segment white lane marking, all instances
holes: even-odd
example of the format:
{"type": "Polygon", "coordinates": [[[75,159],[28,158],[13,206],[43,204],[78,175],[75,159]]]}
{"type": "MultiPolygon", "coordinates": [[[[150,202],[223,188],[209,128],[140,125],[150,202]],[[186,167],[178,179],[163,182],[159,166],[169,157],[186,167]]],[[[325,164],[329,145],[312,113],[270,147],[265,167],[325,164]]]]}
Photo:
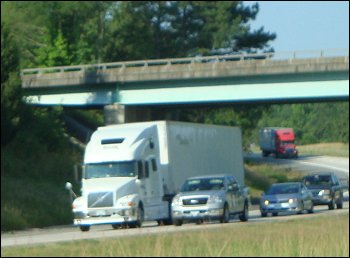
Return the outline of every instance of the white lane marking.
{"type": "Polygon", "coordinates": [[[347,169],[338,168],[336,167],[322,164],[309,162],[303,161],[297,161],[300,163],[308,164],[312,166],[323,167],[332,169],[344,172],[349,173],[349,170],[347,169]]]}

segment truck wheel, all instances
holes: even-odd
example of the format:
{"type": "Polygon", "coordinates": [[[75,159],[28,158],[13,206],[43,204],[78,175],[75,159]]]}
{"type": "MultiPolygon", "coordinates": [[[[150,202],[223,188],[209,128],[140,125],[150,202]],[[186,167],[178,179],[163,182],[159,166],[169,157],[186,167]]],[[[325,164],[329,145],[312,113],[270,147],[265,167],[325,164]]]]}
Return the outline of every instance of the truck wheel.
{"type": "Polygon", "coordinates": [[[223,223],[228,223],[229,221],[229,212],[227,204],[225,204],[223,210],[223,214],[221,218],[220,217],[220,222],[223,223]]]}
{"type": "Polygon", "coordinates": [[[314,205],[312,202],[310,209],[306,210],[309,212],[307,213],[313,213],[314,211],[314,205]]]}
{"type": "Polygon", "coordinates": [[[183,221],[179,219],[173,219],[173,224],[176,226],[181,226],[183,223],[183,221]]]}
{"type": "Polygon", "coordinates": [[[86,232],[90,230],[90,226],[80,226],[80,229],[82,232],[86,232]]]}
{"type": "Polygon", "coordinates": [[[137,210],[137,216],[136,227],[141,227],[144,220],[144,211],[142,205],[140,204],[137,210]]]}
{"type": "Polygon", "coordinates": [[[129,223],[127,223],[127,227],[128,226],[131,228],[141,227],[144,220],[144,211],[142,205],[140,204],[137,210],[137,220],[133,222],[129,223]]]}
{"type": "Polygon", "coordinates": [[[118,229],[122,227],[121,226],[120,224],[112,224],[112,228],[114,229],[118,229]]]}
{"type": "Polygon", "coordinates": [[[328,205],[329,209],[329,210],[333,210],[335,207],[335,202],[333,197],[331,201],[328,205]]]}
{"type": "Polygon", "coordinates": [[[341,198],[338,203],[337,201],[336,207],[337,205],[337,209],[342,209],[343,207],[343,201],[341,198]]]}
{"type": "Polygon", "coordinates": [[[248,212],[248,205],[246,201],[244,205],[244,209],[243,211],[239,216],[240,221],[244,222],[248,220],[248,215],[249,217],[248,212]]]}

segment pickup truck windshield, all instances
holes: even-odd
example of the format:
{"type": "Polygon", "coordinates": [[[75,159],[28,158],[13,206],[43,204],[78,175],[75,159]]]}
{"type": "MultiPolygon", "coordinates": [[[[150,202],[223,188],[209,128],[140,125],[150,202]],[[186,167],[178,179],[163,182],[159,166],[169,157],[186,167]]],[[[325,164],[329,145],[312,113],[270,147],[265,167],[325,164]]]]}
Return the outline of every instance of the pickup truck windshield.
{"type": "Polygon", "coordinates": [[[224,189],[224,179],[222,178],[203,178],[201,179],[195,179],[187,180],[183,185],[181,189],[181,192],[197,191],[216,190],[224,189]]]}
{"type": "Polygon", "coordinates": [[[304,184],[307,186],[320,186],[318,185],[325,186],[330,186],[331,184],[331,177],[328,175],[314,175],[316,176],[312,176],[306,177],[304,179],[304,184]]]}
{"type": "Polygon", "coordinates": [[[132,177],[136,176],[136,162],[134,161],[129,161],[125,162],[104,163],[92,164],[86,164],[85,169],[85,179],[99,178],[114,177],[132,177]]]}

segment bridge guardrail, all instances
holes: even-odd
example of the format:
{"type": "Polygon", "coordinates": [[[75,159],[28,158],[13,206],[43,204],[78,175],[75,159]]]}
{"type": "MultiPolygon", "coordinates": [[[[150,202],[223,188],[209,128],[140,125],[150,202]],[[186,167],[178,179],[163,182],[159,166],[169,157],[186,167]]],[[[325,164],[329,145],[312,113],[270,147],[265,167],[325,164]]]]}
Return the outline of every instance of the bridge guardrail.
{"type": "Polygon", "coordinates": [[[219,62],[234,62],[239,61],[241,62],[255,60],[264,60],[268,59],[275,60],[290,60],[308,58],[322,58],[343,56],[348,59],[349,55],[349,48],[344,49],[316,50],[284,52],[276,52],[252,54],[217,55],[213,56],[200,56],[183,58],[161,59],[134,61],[114,62],[108,63],[62,66],[43,68],[37,68],[21,69],[21,76],[26,75],[57,73],[84,71],[99,71],[97,70],[105,71],[109,69],[135,67],[162,66],[170,66],[180,64],[206,63],[219,62]]]}

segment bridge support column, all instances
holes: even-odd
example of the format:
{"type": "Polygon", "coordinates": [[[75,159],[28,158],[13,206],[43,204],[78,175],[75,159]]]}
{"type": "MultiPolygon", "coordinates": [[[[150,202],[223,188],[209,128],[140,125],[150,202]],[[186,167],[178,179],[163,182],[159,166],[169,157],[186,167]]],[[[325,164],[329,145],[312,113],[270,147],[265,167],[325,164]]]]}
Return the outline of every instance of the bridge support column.
{"type": "Polygon", "coordinates": [[[152,119],[152,115],[151,108],[143,106],[126,106],[118,104],[111,104],[113,105],[108,105],[104,107],[104,117],[105,125],[118,124],[120,124],[134,122],[151,121],[152,119]]]}
{"type": "Polygon", "coordinates": [[[104,106],[104,124],[106,125],[117,124],[121,124],[125,123],[125,107],[124,105],[116,104],[110,104],[112,105],[108,105],[104,106]]]}

